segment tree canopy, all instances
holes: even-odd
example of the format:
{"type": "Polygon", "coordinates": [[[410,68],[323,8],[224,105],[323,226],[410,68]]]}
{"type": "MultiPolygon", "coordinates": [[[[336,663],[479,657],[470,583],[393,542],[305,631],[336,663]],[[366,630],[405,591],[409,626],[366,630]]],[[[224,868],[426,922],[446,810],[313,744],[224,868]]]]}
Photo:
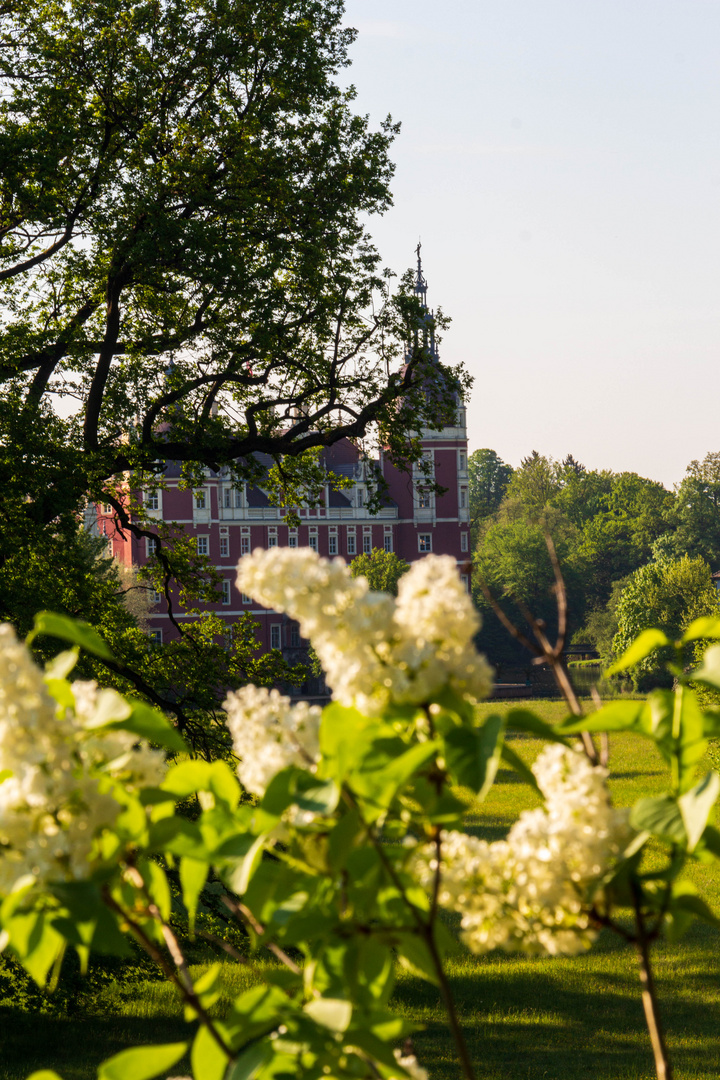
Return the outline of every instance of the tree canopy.
{"type": "Polygon", "coordinates": [[[401,465],[421,456],[413,428],[442,425],[454,411],[460,373],[433,362],[434,394],[426,393],[430,355],[416,329],[428,320],[407,276],[394,287],[369,237],[367,221],[389,207],[393,168],[388,151],[398,128],[389,117],[375,129],[353,107],[354,90],[337,85],[355,32],[343,26],[343,0],[174,0],[129,6],[116,0],[40,1],[9,0],[0,13],[0,161],[0,613],[25,629],[43,605],[91,620],[111,641],[121,672],[106,677],[144,694],[151,683],[169,711],[212,713],[225,689],[248,676],[271,683],[279,669],[258,669],[252,629],[239,625],[230,650],[223,639],[224,625],[202,607],[216,596],[211,570],[172,529],[158,540],[159,567],[147,589],[172,579],[197,625],[188,620],[173,647],[152,650],[127,611],[127,591],[82,536],[81,511],[85,499],[111,502],[120,528],[141,536],[158,530],[139,506],[128,506],[129,491],[162,481],[164,461],[181,462],[189,485],[205,470],[227,466],[235,479],[257,480],[259,451],[275,459],[267,479],[280,503],[318,486],[318,450],[346,436],[360,440],[370,429],[401,465]]]}
{"type": "Polygon", "coordinates": [[[0,106],[0,276],[3,319],[0,331],[1,498],[19,517],[45,523],[73,510],[86,492],[96,496],[121,471],[154,469],[161,459],[250,470],[254,451],[294,457],[345,436],[362,436],[372,423],[400,457],[418,452],[407,436],[412,424],[437,421],[453,407],[454,379],[433,396],[422,390],[426,355],[419,345],[401,366],[404,344],[421,315],[418,301],[406,287],[392,293],[363,221],[390,206],[390,143],[398,128],[388,118],[376,132],[352,108],[353,93],[336,85],[355,32],[342,27],[342,0],[236,0],[219,6],[198,0],[127,6],[112,0],[25,3],[10,0],[0,20],[0,74],[7,89],[0,106]]]}
{"type": "Polygon", "coordinates": [[[474,527],[482,520],[496,511],[499,507],[513,473],[512,467],[505,463],[494,450],[485,448],[474,451],[468,458],[469,496],[471,523],[474,527]]]}
{"type": "MultiPolygon", "coordinates": [[[[476,569],[497,597],[502,597],[516,619],[525,622],[519,602],[552,627],[555,621],[554,575],[543,534],[548,531],[554,539],[566,581],[569,602],[570,630],[586,641],[609,640],[616,629],[613,594],[614,586],[649,561],[657,542],[667,534],[674,498],[662,485],[632,473],[588,470],[570,454],[560,463],[533,450],[514,471],[496,511],[481,522],[476,555],[476,569]],[[612,601],[614,610],[606,613],[606,605],[612,601]]],[[[480,640],[495,662],[521,659],[524,654],[495,625],[493,615],[488,611],[480,640]]],[[[478,605],[487,609],[485,598],[477,591],[478,605]]]]}
{"type": "Polygon", "coordinates": [[[351,561],[349,569],[353,577],[363,576],[367,579],[370,589],[374,591],[385,592],[397,597],[399,580],[410,568],[409,564],[395,553],[376,548],[370,553],[363,553],[357,556],[351,561]]]}
{"type": "MultiPolygon", "coordinates": [[[[690,557],[685,555],[676,560],[663,558],[641,567],[631,576],[617,603],[618,630],[613,641],[613,650],[616,656],[621,656],[643,630],[656,627],[662,630],[673,640],[679,639],[682,633],[694,619],[707,615],[717,616],[720,612],[719,594],[711,582],[709,565],[700,556],[690,557]]],[[[643,689],[663,683],[662,653],[656,651],[639,662],[631,671],[636,687],[643,689]]],[[[666,673],[665,680],[672,682],[666,673]]]]}

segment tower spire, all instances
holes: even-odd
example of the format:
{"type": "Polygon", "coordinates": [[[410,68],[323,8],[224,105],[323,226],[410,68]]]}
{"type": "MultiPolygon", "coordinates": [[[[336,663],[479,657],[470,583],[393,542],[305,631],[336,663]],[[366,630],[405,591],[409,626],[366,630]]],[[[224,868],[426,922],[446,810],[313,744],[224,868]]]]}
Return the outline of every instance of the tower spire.
{"type": "Polygon", "coordinates": [[[427,310],[427,282],[422,271],[421,248],[422,246],[419,238],[416,249],[417,261],[417,271],[414,291],[420,300],[424,308],[427,310]]]}

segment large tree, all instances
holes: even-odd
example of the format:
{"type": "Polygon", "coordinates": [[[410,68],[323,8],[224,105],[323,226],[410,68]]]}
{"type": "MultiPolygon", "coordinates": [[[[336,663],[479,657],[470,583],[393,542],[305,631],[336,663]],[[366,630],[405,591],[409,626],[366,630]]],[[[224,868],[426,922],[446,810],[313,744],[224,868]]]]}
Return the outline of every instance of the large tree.
{"type": "Polygon", "coordinates": [[[362,436],[373,423],[399,458],[419,452],[406,433],[423,422],[439,422],[453,408],[454,380],[426,394],[427,352],[417,345],[402,366],[403,346],[422,316],[418,299],[402,286],[393,296],[362,222],[390,203],[388,147],[396,129],[389,119],[376,131],[352,110],[353,91],[339,90],[336,80],[355,32],[342,27],[343,0],[164,0],[130,6],[116,0],[8,1],[0,17],[0,75],[6,88],[0,106],[0,311],[0,481],[0,513],[31,530],[73,512],[83,495],[112,494],[112,478],[127,471],[153,472],[162,458],[215,467],[226,462],[251,472],[254,451],[295,458],[344,436],[362,436]]]}
{"type": "Polygon", "coordinates": [[[676,499],[668,515],[669,524],[674,527],[671,546],[677,554],[699,555],[708,561],[713,570],[720,569],[720,452],[711,452],[701,461],[694,460],[687,467],[686,474],[677,491],[676,499]]]}
{"type": "Polygon", "coordinates": [[[498,510],[513,473],[512,466],[504,462],[493,449],[483,448],[473,452],[468,459],[469,496],[471,527],[475,531],[480,522],[498,510]]]}
{"type": "MultiPolygon", "coordinates": [[[[708,564],[699,556],[691,557],[684,555],[679,559],[660,558],[638,569],[630,578],[618,601],[616,609],[618,629],[613,642],[613,652],[619,657],[643,630],[658,627],[672,639],[677,639],[694,619],[706,615],[717,616],[720,610],[718,594],[712,583],[708,564]]],[[[667,657],[664,651],[658,650],[641,661],[630,670],[636,688],[646,690],[650,687],[672,682],[672,678],[665,669],[663,662],[667,657]]]]}

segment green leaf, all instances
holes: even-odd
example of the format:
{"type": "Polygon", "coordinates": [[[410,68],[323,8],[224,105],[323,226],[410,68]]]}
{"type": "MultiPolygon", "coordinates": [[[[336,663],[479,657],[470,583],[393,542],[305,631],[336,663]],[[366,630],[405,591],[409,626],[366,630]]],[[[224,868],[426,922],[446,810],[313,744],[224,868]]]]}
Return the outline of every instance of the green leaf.
{"type": "Polygon", "coordinates": [[[237,1024],[237,1030],[233,1040],[233,1045],[236,1050],[257,1038],[270,1032],[286,1019],[287,1012],[294,1007],[287,995],[279,987],[263,985],[254,987],[237,997],[233,1003],[228,1019],[228,1023],[237,1024]]]}
{"type": "Polygon", "coordinates": [[[52,1070],[48,1070],[39,1070],[32,1073],[25,1080],[63,1080],[57,1073],[52,1070]]]}
{"type": "Polygon", "coordinates": [[[45,681],[65,680],[76,664],[79,656],[79,647],[74,647],[73,649],[67,650],[60,653],[46,663],[44,677],[45,681]]]}
{"type": "Polygon", "coordinates": [[[340,783],[357,768],[358,761],[362,758],[370,745],[379,727],[378,722],[362,715],[357,709],[345,707],[334,701],[323,709],[320,725],[319,738],[324,769],[340,783]]]}
{"type": "Polygon", "coordinates": [[[98,885],[92,882],[66,882],[54,884],[53,891],[68,911],[69,919],[55,918],[52,925],[73,945],[85,942],[91,944],[93,951],[109,955],[127,956],[132,953],[128,940],[120,931],[116,917],[103,901],[98,885]],[[88,928],[93,932],[88,937],[88,928]]]}
{"type": "Polygon", "coordinates": [[[177,816],[163,818],[151,826],[148,844],[151,851],[168,852],[173,855],[181,857],[185,856],[202,860],[209,858],[209,854],[197,824],[188,820],[177,816]]]}
{"type": "Polygon", "coordinates": [[[182,890],[183,902],[187,910],[190,930],[193,933],[198,901],[206,882],[209,870],[208,863],[185,856],[180,858],[179,871],[179,877],[182,890]]]}
{"type": "Polygon", "coordinates": [[[418,935],[409,932],[401,935],[397,942],[397,948],[398,958],[402,966],[415,975],[435,985],[439,985],[439,980],[437,970],[428,946],[418,935]]]}
{"type": "Polygon", "coordinates": [[[328,839],[328,860],[331,867],[336,872],[344,867],[348,855],[355,845],[356,838],[362,833],[362,825],[359,814],[354,809],[344,813],[330,833],[328,839]]]}
{"type": "Polygon", "coordinates": [[[340,793],[336,783],[332,779],[324,780],[319,779],[312,774],[295,766],[289,766],[276,774],[269,783],[260,805],[270,815],[280,816],[288,807],[294,805],[310,813],[327,816],[333,813],[338,804],[340,793]]]}
{"type": "Polygon", "coordinates": [[[272,1044],[265,1040],[258,1040],[250,1045],[237,1059],[230,1069],[225,1080],[252,1080],[261,1067],[269,1061],[273,1052],[272,1044]]]}
{"type": "Polygon", "coordinates": [[[161,786],[163,790],[170,792],[180,798],[184,798],[199,791],[208,789],[210,781],[210,763],[200,760],[182,761],[169,770],[161,786]]]}
{"type": "Polygon", "coordinates": [[[187,745],[173,724],[158,710],[143,702],[132,701],[128,703],[130,710],[129,716],[107,724],[108,728],[126,730],[162,747],[179,753],[188,752],[187,745]]]}
{"type": "MultiPolygon", "coordinates": [[[[207,1027],[201,1025],[193,1042],[191,1053],[192,1074],[195,1080],[223,1080],[228,1063],[228,1058],[212,1036],[207,1027]]],[[[222,1031],[223,1025],[217,1024],[218,1029],[222,1031]]]]}
{"type": "Polygon", "coordinates": [[[92,626],[86,622],[51,612],[44,611],[36,614],[34,621],[34,627],[26,639],[29,646],[36,636],[43,634],[58,638],[77,646],[94,655],[106,660],[113,660],[113,655],[106,643],[92,626]]]}
{"type": "Polygon", "coordinates": [[[462,786],[470,788],[480,797],[484,796],[493,783],[500,759],[504,721],[501,716],[494,714],[489,716],[481,728],[455,727],[444,736],[446,762],[453,779],[462,786]]]}
{"type": "Polygon", "coordinates": [[[593,732],[604,732],[637,729],[645,703],[641,701],[614,701],[581,718],[569,717],[558,726],[558,731],[564,734],[572,734],[584,731],[593,732]]]}
{"type": "MultiPolygon", "coordinates": [[[[704,756],[707,746],[707,741],[704,736],[704,719],[695,694],[692,690],[679,684],[674,691],[675,699],[671,734],[673,754],[671,764],[673,782],[680,793],[688,790],[694,783],[697,767],[704,756]]],[[[659,743],[660,749],[665,751],[665,744],[659,743]]]]}
{"type": "Polygon", "coordinates": [[[637,801],[630,811],[630,825],[638,831],[646,831],[674,843],[685,845],[687,841],[687,836],[683,819],[677,800],[668,794],[663,796],[643,798],[637,801]]]}
{"type": "Polygon", "coordinates": [[[437,754],[440,745],[433,740],[413,745],[397,756],[397,747],[403,745],[402,740],[377,739],[373,744],[374,756],[370,756],[362,763],[363,767],[354,773],[350,782],[353,792],[362,798],[364,805],[363,816],[367,822],[375,821],[387,811],[397,794],[417,771],[437,754]],[[383,767],[371,768],[373,761],[385,761],[389,756],[390,760],[383,767]]]}
{"type": "Polygon", "coordinates": [[[658,649],[673,644],[664,632],[658,629],[647,629],[641,633],[620,659],[608,668],[607,674],[611,675],[628,669],[647,657],[658,649]]]}
{"type": "Polygon", "coordinates": [[[25,969],[40,987],[45,986],[49,972],[65,947],[65,941],[59,932],[55,929],[46,913],[38,911],[32,911],[13,915],[3,918],[3,929],[7,932],[11,947],[25,969]]]}
{"type": "Polygon", "coordinates": [[[683,634],[681,640],[683,644],[702,639],[713,638],[720,638],[720,618],[713,616],[703,616],[694,620],[687,628],[683,634]]]}
{"type": "Polygon", "coordinates": [[[690,681],[697,682],[720,690],[720,645],[713,645],[708,648],[704,654],[701,666],[689,675],[690,681]]]}
{"type": "Polygon", "coordinates": [[[249,834],[241,838],[248,847],[241,858],[236,864],[228,876],[228,882],[233,892],[242,895],[247,891],[250,881],[261,861],[267,834],[262,834],[256,837],[249,834]]]}
{"type": "Polygon", "coordinates": [[[694,787],[678,798],[678,803],[688,840],[687,850],[692,853],[705,829],[710,812],[720,793],[720,776],[712,770],[694,787]]]}
{"type": "Polygon", "coordinates": [[[143,860],[137,865],[146,885],[147,891],[159,910],[162,917],[165,922],[169,921],[171,909],[171,892],[167,878],[162,868],[157,862],[150,860],[143,860]]]}
{"type": "Polygon", "coordinates": [[[307,1003],[304,1007],[304,1011],[319,1025],[336,1032],[345,1032],[349,1026],[352,1018],[352,1003],[343,999],[317,998],[307,1003]]]}
{"type": "Polygon", "coordinates": [[[209,789],[218,801],[233,810],[238,804],[241,792],[239,783],[235,774],[230,768],[227,763],[221,760],[217,760],[210,763],[209,776],[209,789]]]}
{"type": "Polygon", "coordinates": [[[98,1068],[98,1080],[150,1080],[175,1065],[186,1053],[189,1044],[182,1043],[142,1046],[123,1051],[104,1061],[98,1068]]]}
{"type": "Polygon", "coordinates": [[[539,788],[535,777],[531,770],[517,753],[504,741],[502,745],[501,754],[501,758],[506,764],[520,775],[522,779],[537,791],[539,792],[539,788]]]}
{"type": "MultiPolygon", "coordinates": [[[[219,979],[222,967],[220,963],[216,962],[203,972],[201,976],[194,981],[194,991],[204,1010],[209,1011],[220,997],[223,989],[219,984],[219,979]]],[[[185,1020],[189,1022],[196,1018],[198,1014],[192,1005],[186,1004],[184,1010],[185,1020]]]]}

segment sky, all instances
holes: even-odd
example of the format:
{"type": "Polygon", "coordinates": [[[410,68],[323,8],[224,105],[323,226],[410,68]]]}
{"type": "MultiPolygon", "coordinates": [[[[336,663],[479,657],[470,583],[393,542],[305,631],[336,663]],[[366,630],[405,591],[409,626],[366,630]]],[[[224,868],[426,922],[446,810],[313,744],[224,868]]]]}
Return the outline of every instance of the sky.
{"type": "Polygon", "coordinates": [[[688,462],[720,448],[720,381],[716,384],[720,346],[720,0],[406,0],[347,0],[346,23],[359,31],[345,78],[357,87],[356,109],[378,124],[389,112],[403,127],[391,153],[396,165],[393,209],[369,224],[385,264],[400,272],[412,264],[420,237],[430,306],[440,305],[453,319],[440,352],[445,363],[464,362],[475,380],[467,411],[470,450],[488,446],[515,467],[532,449],[559,459],[570,452],[588,467],[634,471],[671,486],[681,480],[688,462]]]}

